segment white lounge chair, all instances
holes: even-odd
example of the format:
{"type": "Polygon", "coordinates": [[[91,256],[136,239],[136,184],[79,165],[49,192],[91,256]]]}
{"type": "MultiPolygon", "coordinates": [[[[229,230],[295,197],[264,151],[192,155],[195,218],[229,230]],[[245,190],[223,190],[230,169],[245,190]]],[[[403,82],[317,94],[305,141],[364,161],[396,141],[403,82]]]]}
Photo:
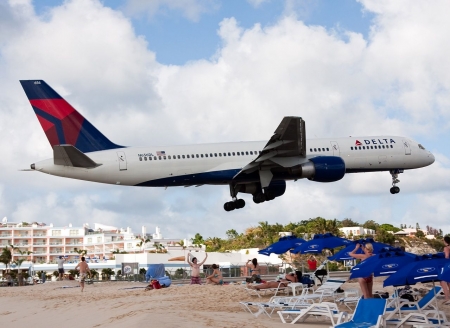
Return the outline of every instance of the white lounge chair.
{"type": "Polygon", "coordinates": [[[286,283],[287,282],[279,282],[278,287],[274,288],[258,289],[258,284],[253,285],[253,288],[248,287],[244,287],[244,290],[251,296],[257,296],[260,298],[265,295],[272,294],[276,295],[281,292],[289,293],[290,290],[289,287],[284,287],[286,283]]]}
{"type": "Polygon", "coordinates": [[[306,300],[317,300],[318,303],[322,302],[323,299],[327,297],[333,298],[335,301],[336,294],[336,290],[342,286],[347,280],[337,278],[335,279],[329,279],[322,285],[311,293],[307,293],[308,289],[304,289],[300,297],[306,300]]]}
{"type": "Polygon", "coordinates": [[[250,301],[238,303],[247,311],[256,317],[263,313],[270,317],[275,310],[292,309],[297,309],[306,308],[311,305],[312,301],[304,300],[297,296],[289,297],[284,297],[276,296],[271,298],[268,302],[254,302],[250,301]]]}
{"type": "Polygon", "coordinates": [[[352,310],[351,305],[357,306],[356,305],[361,297],[358,289],[349,289],[345,291],[344,292],[344,297],[337,299],[337,301],[345,305],[349,310],[353,311],[353,308],[352,310]]]}
{"type": "Polygon", "coordinates": [[[287,323],[294,324],[298,322],[303,322],[312,315],[317,318],[325,318],[329,319],[334,327],[337,322],[345,322],[348,315],[347,312],[340,312],[336,304],[337,303],[325,302],[320,303],[316,303],[311,305],[307,308],[303,309],[295,309],[278,311],[280,318],[283,323],[287,323]]]}
{"type": "Polygon", "coordinates": [[[394,318],[401,313],[411,313],[411,311],[422,313],[426,310],[433,310],[438,311],[438,310],[433,303],[435,302],[435,297],[439,295],[439,294],[442,289],[443,288],[439,286],[435,286],[421,299],[417,302],[413,302],[401,300],[395,307],[387,308],[385,318],[388,323],[394,323],[399,320],[394,318]]]}

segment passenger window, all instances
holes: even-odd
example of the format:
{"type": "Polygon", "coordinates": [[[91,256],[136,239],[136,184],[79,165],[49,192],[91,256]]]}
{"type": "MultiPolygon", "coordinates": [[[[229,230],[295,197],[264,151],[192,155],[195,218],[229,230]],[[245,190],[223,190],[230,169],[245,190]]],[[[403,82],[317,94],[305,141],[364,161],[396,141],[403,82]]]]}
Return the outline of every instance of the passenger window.
{"type": "Polygon", "coordinates": [[[228,152],[228,156],[231,156],[231,154],[232,153],[228,152]]]}
{"type": "Polygon", "coordinates": [[[161,160],[161,156],[158,156],[158,159],[161,160]]]}
{"type": "Polygon", "coordinates": [[[363,146],[364,151],[365,150],[365,146],[363,146]]]}
{"type": "Polygon", "coordinates": [[[205,157],[208,157],[208,154],[205,154],[205,157]]]}
{"type": "Polygon", "coordinates": [[[185,159],[185,155],[182,155],[182,159],[185,159]]]}
{"type": "Polygon", "coordinates": [[[250,152],[246,151],[246,155],[249,155],[249,153],[250,152]]]}
{"type": "MultiPolygon", "coordinates": [[[[393,148],[393,145],[390,145],[390,148],[393,148]]],[[[424,149],[425,149],[425,148],[424,147],[424,149]]]]}
{"type": "Polygon", "coordinates": [[[164,160],[166,160],[166,156],[163,156],[164,160]]]}
{"type": "Polygon", "coordinates": [[[142,161],[142,157],[139,157],[139,160],[142,161]]]}
{"type": "Polygon", "coordinates": [[[353,150],[353,147],[351,147],[351,150],[353,150]]]}
{"type": "Polygon", "coordinates": [[[190,156],[191,155],[186,155],[189,160],[190,156]]]}
{"type": "Polygon", "coordinates": [[[198,154],[194,155],[197,157],[195,158],[199,158],[199,155],[198,154]]]}
{"type": "Polygon", "coordinates": [[[240,152],[237,152],[237,155],[240,156],[240,152]]]}
{"type": "Polygon", "coordinates": [[[226,157],[228,155],[225,153],[223,153],[223,156],[226,157]]]}
{"type": "Polygon", "coordinates": [[[325,148],[327,149],[328,152],[329,150],[329,148],[325,148]]]}
{"type": "Polygon", "coordinates": [[[194,153],[193,155],[192,153],[191,158],[195,158],[194,153]]]}
{"type": "Polygon", "coordinates": [[[210,153],[210,157],[213,157],[213,155],[214,154],[210,153]]]}
{"type": "Polygon", "coordinates": [[[314,152],[318,151],[316,150],[318,149],[314,148],[314,152]]]}
{"type": "Polygon", "coordinates": [[[250,155],[253,155],[253,151],[250,151],[250,155]]]}
{"type": "Polygon", "coordinates": [[[147,158],[150,160],[152,160],[152,157],[150,156],[147,158]]]}
{"type": "Polygon", "coordinates": [[[214,157],[217,157],[217,153],[214,153],[214,157]]]}
{"type": "Polygon", "coordinates": [[[222,155],[222,153],[219,153],[219,157],[223,156],[222,155]]]}
{"type": "Polygon", "coordinates": [[[199,156],[202,158],[205,156],[202,154],[199,156]]]}
{"type": "Polygon", "coordinates": [[[382,148],[385,149],[385,146],[383,144],[382,148]]]}
{"type": "Polygon", "coordinates": [[[169,154],[168,159],[171,159],[171,156],[169,154]]]}

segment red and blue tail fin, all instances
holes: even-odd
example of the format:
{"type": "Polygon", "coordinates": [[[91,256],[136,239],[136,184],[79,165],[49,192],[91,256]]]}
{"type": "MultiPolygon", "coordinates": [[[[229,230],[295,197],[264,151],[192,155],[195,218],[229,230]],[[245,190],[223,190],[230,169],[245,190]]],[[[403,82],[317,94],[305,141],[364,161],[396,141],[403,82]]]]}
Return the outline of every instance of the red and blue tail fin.
{"type": "Polygon", "coordinates": [[[84,153],[119,148],[123,148],[123,146],[114,144],[90,123],[43,80],[21,80],[20,82],[52,147],[56,145],[67,144],[72,145],[84,153]]]}

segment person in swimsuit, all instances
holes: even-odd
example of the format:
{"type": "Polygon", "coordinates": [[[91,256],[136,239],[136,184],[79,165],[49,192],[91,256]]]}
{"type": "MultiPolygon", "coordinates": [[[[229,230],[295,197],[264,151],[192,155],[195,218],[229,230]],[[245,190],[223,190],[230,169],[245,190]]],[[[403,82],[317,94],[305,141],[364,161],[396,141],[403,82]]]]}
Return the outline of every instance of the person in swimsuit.
{"type": "Polygon", "coordinates": [[[258,263],[256,258],[251,259],[253,260],[248,260],[246,265],[249,269],[250,274],[251,276],[255,275],[258,278],[260,278],[260,267],[258,263]]]}
{"type": "Polygon", "coordinates": [[[202,262],[198,263],[196,262],[198,261],[196,257],[195,257],[190,253],[188,253],[187,260],[192,269],[191,276],[191,284],[197,284],[201,285],[200,272],[200,268],[206,260],[208,256],[206,252],[205,258],[202,262]]]}
{"type": "Polygon", "coordinates": [[[248,285],[248,288],[256,289],[257,290],[275,288],[285,288],[290,283],[287,281],[280,281],[282,282],[276,281],[270,281],[265,283],[252,285],[253,284],[248,285]]]}
{"type": "Polygon", "coordinates": [[[75,268],[75,270],[79,270],[80,284],[81,288],[81,292],[83,292],[86,278],[88,271],[90,275],[90,270],[88,265],[85,261],[85,257],[81,257],[81,261],[75,268]]]}
{"type": "MultiPolygon", "coordinates": [[[[444,293],[445,297],[444,305],[450,305],[450,282],[446,281],[441,281],[440,283],[444,293]]],[[[449,236],[445,236],[444,239],[444,243],[445,245],[443,250],[446,259],[450,259],[450,238],[449,236]]]]}
{"type": "Polygon", "coordinates": [[[223,285],[223,277],[218,265],[214,264],[212,265],[213,273],[209,276],[207,276],[207,284],[210,284],[223,285]]]}
{"type": "MultiPolygon", "coordinates": [[[[353,251],[348,254],[354,258],[359,259],[363,261],[373,255],[373,246],[371,243],[367,243],[364,245],[362,245],[358,243],[353,251]],[[357,250],[362,247],[364,253],[362,254],[356,254],[357,250]]],[[[373,296],[373,275],[363,278],[358,278],[358,279],[362,293],[363,293],[364,299],[372,298],[373,296]]]]}

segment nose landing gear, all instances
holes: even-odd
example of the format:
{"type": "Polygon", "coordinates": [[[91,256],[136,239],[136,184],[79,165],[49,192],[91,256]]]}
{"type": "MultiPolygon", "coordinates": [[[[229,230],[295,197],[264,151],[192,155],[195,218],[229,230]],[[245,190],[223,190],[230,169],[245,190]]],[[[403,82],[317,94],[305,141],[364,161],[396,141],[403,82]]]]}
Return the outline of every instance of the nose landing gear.
{"type": "Polygon", "coordinates": [[[391,170],[390,173],[392,177],[392,185],[393,185],[390,189],[390,193],[392,194],[396,194],[400,192],[400,188],[395,185],[401,181],[398,178],[398,174],[403,173],[403,170],[391,170]]]}

